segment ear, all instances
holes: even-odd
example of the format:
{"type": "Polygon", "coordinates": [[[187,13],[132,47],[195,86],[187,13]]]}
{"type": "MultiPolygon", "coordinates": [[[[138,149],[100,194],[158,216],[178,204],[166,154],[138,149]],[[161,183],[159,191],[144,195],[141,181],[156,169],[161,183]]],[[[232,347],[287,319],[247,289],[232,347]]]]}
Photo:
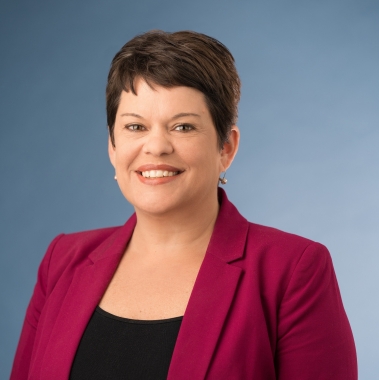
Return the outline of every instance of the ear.
{"type": "Polygon", "coordinates": [[[116,148],[113,144],[110,135],[108,138],[108,152],[111,164],[112,164],[115,169],[116,165],[116,148]]]}
{"type": "Polygon", "coordinates": [[[238,150],[240,137],[240,132],[238,127],[237,126],[233,126],[230,132],[229,137],[227,142],[225,142],[221,151],[221,171],[226,171],[230,166],[238,150]]]}

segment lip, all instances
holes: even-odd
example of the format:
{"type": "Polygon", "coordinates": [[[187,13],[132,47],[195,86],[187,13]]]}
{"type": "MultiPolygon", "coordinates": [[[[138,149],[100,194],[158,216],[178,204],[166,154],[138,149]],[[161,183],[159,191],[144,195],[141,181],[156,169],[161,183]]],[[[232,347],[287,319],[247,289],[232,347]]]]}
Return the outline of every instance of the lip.
{"type": "Polygon", "coordinates": [[[137,172],[142,172],[152,170],[160,170],[174,172],[181,172],[184,171],[178,168],[165,164],[157,164],[159,165],[151,164],[146,164],[141,166],[136,169],[137,172]]]}
{"type": "Polygon", "coordinates": [[[144,184],[149,185],[156,185],[165,184],[176,180],[183,172],[183,170],[173,166],[165,164],[146,164],[137,168],[135,171],[139,180],[144,184]],[[151,170],[158,170],[174,172],[179,172],[176,176],[161,177],[151,178],[142,176],[142,172],[151,170]]]}

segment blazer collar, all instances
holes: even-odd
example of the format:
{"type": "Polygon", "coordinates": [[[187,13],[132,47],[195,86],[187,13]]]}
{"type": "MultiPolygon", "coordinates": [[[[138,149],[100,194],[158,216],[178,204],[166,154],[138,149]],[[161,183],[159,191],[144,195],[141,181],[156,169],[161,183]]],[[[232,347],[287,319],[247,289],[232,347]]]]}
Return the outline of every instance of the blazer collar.
{"type": "Polygon", "coordinates": [[[217,218],[210,242],[207,250],[207,254],[211,254],[226,262],[230,262],[242,258],[244,250],[246,236],[248,229],[248,221],[241,215],[233,204],[229,201],[225,192],[222,188],[218,188],[218,194],[220,206],[219,214],[217,218]]]}
{"type": "Polygon", "coordinates": [[[116,260],[120,260],[125,250],[128,243],[131,238],[137,221],[136,214],[133,214],[123,226],[122,226],[114,233],[107,239],[96,249],[88,255],[88,259],[94,264],[103,259],[108,259],[112,257],[116,260]]]}

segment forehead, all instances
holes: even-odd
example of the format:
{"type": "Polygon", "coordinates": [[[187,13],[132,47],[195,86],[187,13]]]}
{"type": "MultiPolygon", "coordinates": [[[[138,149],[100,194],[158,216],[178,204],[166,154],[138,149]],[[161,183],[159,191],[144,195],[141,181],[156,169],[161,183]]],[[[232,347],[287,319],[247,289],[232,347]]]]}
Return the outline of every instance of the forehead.
{"type": "Polygon", "coordinates": [[[203,93],[193,88],[182,86],[169,87],[169,88],[154,84],[151,85],[142,79],[137,79],[135,85],[136,95],[131,91],[122,91],[118,110],[118,114],[128,112],[132,112],[136,113],[143,112],[148,114],[153,113],[168,114],[175,113],[195,113],[203,117],[211,117],[203,93]]]}

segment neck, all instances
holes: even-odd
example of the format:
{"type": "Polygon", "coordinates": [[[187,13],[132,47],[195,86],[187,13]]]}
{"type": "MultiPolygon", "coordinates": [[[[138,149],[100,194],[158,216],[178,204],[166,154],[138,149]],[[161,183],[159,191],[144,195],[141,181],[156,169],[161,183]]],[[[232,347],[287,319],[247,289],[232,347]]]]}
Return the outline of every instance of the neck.
{"type": "Polygon", "coordinates": [[[129,249],[136,252],[140,255],[152,255],[162,257],[204,255],[214,228],[218,213],[219,207],[217,196],[217,191],[211,199],[199,200],[198,205],[190,204],[186,207],[159,215],[146,213],[136,209],[137,219],[137,223],[131,241],[129,245],[129,249]]]}

